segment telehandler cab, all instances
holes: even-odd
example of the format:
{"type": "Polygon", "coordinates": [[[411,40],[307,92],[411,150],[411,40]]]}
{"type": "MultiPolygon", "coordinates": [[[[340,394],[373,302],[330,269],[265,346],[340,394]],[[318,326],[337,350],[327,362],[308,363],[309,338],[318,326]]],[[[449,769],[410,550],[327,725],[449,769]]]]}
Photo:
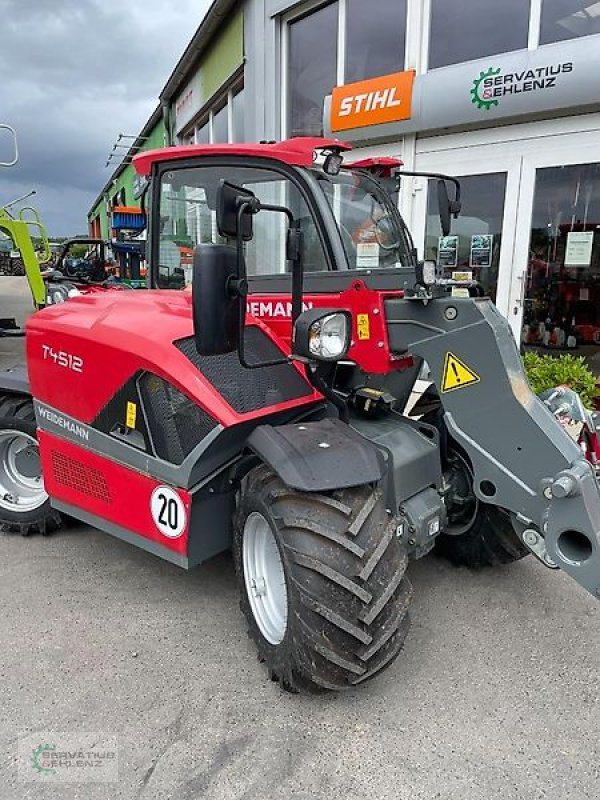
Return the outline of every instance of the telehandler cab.
{"type": "MultiPolygon", "coordinates": [[[[504,564],[532,552],[545,566],[563,569],[592,594],[600,595],[600,492],[592,466],[549,411],[530,390],[510,327],[488,298],[453,297],[417,259],[410,235],[382,182],[370,174],[378,170],[386,181],[395,164],[343,164],[348,146],[334,140],[299,138],[275,144],[188,146],[144,152],[133,159],[138,173],[151,179],[149,250],[151,291],[111,292],[77,297],[34,314],[27,324],[27,369],[0,374],[0,528],[5,531],[48,533],[60,525],[61,514],[68,514],[188,569],[232,546],[243,611],[258,650],[272,677],[291,690],[343,689],[364,682],[392,663],[407,636],[412,591],[406,572],[408,562],[436,548],[456,562],[473,566],[504,564]],[[434,383],[409,416],[402,414],[424,361],[434,383]],[[183,233],[194,244],[191,288],[172,240],[183,233]]],[[[439,188],[445,228],[459,205],[439,188]]]]}

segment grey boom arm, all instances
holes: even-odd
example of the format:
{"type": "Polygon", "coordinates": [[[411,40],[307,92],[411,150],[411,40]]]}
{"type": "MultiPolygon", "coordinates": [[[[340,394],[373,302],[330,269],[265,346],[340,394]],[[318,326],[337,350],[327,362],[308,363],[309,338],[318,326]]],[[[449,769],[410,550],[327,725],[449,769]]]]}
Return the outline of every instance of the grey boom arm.
{"type": "Polygon", "coordinates": [[[600,598],[600,488],[592,467],[581,450],[529,387],[517,346],[509,324],[489,299],[443,297],[424,303],[420,300],[391,298],[385,301],[390,347],[393,353],[410,353],[423,357],[429,366],[443,405],[445,422],[451,435],[464,449],[472,462],[475,492],[481,500],[507,509],[515,514],[515,528],[521,534],[532,529],[543,537],[548,556],[592,594],[600,598]]]}

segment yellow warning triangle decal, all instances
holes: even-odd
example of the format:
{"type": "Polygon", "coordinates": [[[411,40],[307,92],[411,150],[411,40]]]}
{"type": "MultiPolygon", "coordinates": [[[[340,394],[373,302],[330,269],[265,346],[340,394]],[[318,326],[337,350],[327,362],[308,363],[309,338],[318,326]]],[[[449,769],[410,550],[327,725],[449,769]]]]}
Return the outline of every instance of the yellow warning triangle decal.
{"type": "Polygon", "coordinates": [[[448,392],[480,382],[480,377],[470,368],[456,356],[452,353],[448,352],[445,357],[442,379],[442,392],[448,392]]]}

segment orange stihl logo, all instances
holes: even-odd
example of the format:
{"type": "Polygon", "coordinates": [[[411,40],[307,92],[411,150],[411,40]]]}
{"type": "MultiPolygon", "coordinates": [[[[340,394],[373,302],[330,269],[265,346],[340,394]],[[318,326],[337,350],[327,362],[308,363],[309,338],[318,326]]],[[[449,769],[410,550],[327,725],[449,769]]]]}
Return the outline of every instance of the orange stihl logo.
{"type": "Polygon", "coordinates": [[[332,94],[331,119],[331,131],[335,132],[372,125],[409,119],[411,115],[412,93],[414,71],[410,70],[334,88],[332,94]]]}

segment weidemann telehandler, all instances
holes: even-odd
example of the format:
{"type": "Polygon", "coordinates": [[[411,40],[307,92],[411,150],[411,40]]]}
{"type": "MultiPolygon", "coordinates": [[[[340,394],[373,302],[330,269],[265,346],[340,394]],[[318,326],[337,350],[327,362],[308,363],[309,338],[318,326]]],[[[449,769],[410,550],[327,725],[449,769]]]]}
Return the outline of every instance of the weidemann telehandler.
{"type": "MultiPolygon", "coordinates": [[[[232,546],[244,614],[269,674],[290,690],[342,689],[364,682],[392,663],[408,634],[411,591],[406,564],[437,547],[453,561],[472,566],[507,563],[531,552],[546,566],[563,569],[592,594],[600,595],[600,491],[592,465],[529,387],[509,325],[488,298],[452,296],[417,259],[412,241],[386,185],[396,165],[379,161],[343,164],[345,145],[333,140],[299,138],[274,144],[171,147],[136,155],[135,169],[148,180],[150,291],[93,293],[34,313],[26,326],[27,367],[0,376],[0,528],[6,532],[51,532],[67,514],[188,569],[232,546]],[[424,361],[434,382],[409,417],[402,413],[424,361]],[[193,245],[193,280],[180,265],[176,238],[193,245]]],[[[443,229],[460,205],[438,183],[443,229]]]]}

